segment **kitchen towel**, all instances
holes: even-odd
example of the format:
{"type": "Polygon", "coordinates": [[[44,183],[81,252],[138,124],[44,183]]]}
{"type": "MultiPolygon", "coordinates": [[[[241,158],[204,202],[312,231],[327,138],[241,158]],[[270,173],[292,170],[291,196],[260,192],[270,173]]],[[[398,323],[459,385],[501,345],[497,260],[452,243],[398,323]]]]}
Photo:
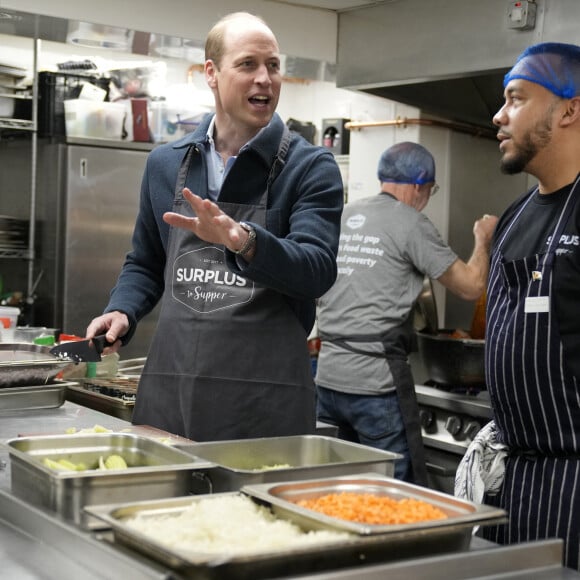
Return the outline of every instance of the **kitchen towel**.
{"type": "Polygon", "coordinates": [[[457,469],[455,481],[454,496],[481,504],[485,493],[492,495],[499,491],[503,482],[505,470],[505,459],[508,453],[508,447],[497,441],[497,429],[493,419],[479,431],[469,446],[457,469]]]}

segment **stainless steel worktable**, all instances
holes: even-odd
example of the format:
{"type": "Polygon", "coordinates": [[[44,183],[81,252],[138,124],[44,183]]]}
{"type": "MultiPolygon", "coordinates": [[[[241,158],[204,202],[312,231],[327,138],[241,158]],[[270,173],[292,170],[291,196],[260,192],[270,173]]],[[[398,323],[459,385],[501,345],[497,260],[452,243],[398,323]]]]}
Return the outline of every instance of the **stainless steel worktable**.
{"type": "MultiPolygon", "coordinates": [[[[112,543],[110,532],[86,532],[53,514],[25,503],[10,493],[10,462],[7,447],[2,445],[0,452],[3,467],[0,471],[0,577],[15,580],[57,579],[61,580],[142,579],[177,579],[177,575],[162,565],[112,543]]],[[[304,580],[376,580],[423,579],[514,578],[564,580],[580,579],[580,574],[561,566],[562,543],[558,540],[553,540],[507,547],[499,547],[474,536],[470,551],[412,560],[365,566],[300,577],[304,580]]],[[[83,429],[99,425],[114,430],[130,429],[130,423],[67,401],[60,408],[30,411],[0,412],[0,439],[4,440],[23,435],[64,433],[67,428],[83,429]]]]}

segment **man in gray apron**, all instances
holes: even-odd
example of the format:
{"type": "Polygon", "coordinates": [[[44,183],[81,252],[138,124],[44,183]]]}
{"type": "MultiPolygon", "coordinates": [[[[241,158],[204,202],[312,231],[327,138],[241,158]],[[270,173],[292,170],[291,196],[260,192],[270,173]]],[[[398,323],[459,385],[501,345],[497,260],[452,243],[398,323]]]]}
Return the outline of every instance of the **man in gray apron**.
{"type": "Polygon", "coordinates": [[[334,283],[343,189],[340,172],[331,152],[290,133],[275,111],[281,87],[280,55],[274,34],[261,19],[246,13],[236,13],[223,18],[210,32],[206,44],[206,79],[215,96],[216,116],[207,116],[190,136],[152,151],[143,178],[140,210],[133,238],[133,251],[129,254],[104,315],[95,319],[86,330],[89,337],[104,331],[115,348],[130,339],[138,320],[161,299],[159,322],[139,385],[133,420],[200,441],[303,434],[315,432],[315,392],[306,340],[314,321],[315,300],[334,283]]]}
{"type": "Polygon", "coordinates": [[[538,179],[538,184],[509,207],[500,218],[494,239],[487,296],[486,377],[491,400],[497,441],[507,447],[503,483],[498,493],[485,495],[483,501],[507,509],[507,525],[483,529],[487,538],[502,543],[514,543],[556,537],[565,539],[564,564],[579,569],[580,533],[580,311],[578,304],[580,285],[580,46],[555,43],[541,43],[525,50],[504,80],[505,103],[492,119],[498,128],[503,171],[510,174],[525,171],[538,179]]]}
{"type": "Polygon", "coordinates": [[[318,324],[322,345],[318,360],[316,380],[318,391],[317,413],[319,420],[338,426],[340,437],[404,455],[395,465],[395,477],[425,485],[427,478],[414,382],[407,357],[413,348],[412,308],[421,291],[425,276],[436,279],[463,299],[476,300],[484,289],[488,270],[489,247],[496,218],[489,216],[476,222],[474,228],[475,244],[472,256],[466,264],[445,243],[429,219],[421,213],[435,189],[435,160],[423,146],[414,143],[404,142],[392,146],[382,154],[378,168],[381,193],[346,205],[343,215],[338,260],[339,271],[336,283],[319,301],[318,324]]]}

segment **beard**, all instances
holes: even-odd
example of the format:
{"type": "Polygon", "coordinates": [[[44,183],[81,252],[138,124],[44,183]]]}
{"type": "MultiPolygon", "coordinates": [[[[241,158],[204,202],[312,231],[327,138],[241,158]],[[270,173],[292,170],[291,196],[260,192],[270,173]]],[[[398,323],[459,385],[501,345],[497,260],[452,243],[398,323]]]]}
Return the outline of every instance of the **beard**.
{"type": "Polygon", "coordinates": [[[506,174],[515,174],[523,172],[531,161],[535,158],[539,151],[550,143],[552,136],[551,119],[556,103],[554,103],[548,110],[542,119],[538,121],[534,127],[525,134],[518,144],[512,141],[516,149],[511,156],[504,155],[500,163],[501,171],[506,174]]]}

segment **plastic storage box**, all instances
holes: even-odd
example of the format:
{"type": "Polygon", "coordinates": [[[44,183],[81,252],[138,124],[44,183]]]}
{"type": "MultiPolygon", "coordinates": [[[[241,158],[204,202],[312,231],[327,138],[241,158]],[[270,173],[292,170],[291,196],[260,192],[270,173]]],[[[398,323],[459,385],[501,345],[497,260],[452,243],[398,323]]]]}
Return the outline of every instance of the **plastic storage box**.
{"type": "Polygon", "coordinates": [[[38,74],[39,93],[38,108],[38,134],[42,137],[57,137],[66,135],[64,101],[68,99],[77,99],[85,83],[90,83],[108,92],[110,79],[105,77],[101,78],[93,75],[63,73],[43,71],[38,74]]]}
{"type": "Polygon", "coordinates": [[[123,136],[124,121],[127,115],[126,105],[122,103],[114,103],[81,99],[64,100],[66,131],[66,137],[81,137],[114,140],[122,140],[123,136]]]}

